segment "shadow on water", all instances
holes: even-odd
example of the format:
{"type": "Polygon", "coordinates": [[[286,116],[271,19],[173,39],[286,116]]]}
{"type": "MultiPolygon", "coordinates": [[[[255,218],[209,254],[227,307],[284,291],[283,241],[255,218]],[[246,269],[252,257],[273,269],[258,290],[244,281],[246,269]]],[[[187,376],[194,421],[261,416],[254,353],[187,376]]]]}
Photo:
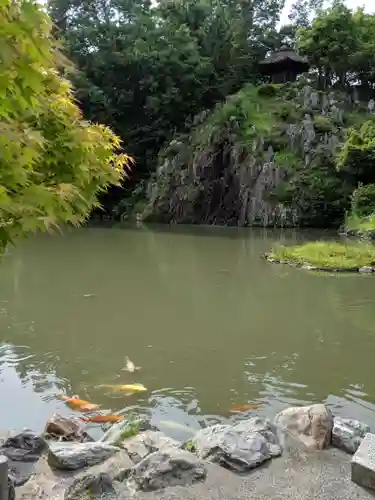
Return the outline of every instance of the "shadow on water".
{"type": "Polygon", "coordinates": [[[188,227],[93,227],[65,231],[64,235],[38,235],[10,251],[0,266],[0,332],[2,344],[0,351],[0,399],[13,402],[0,415],[0,429],[25,425],[39,429],[53,411],[68,411],[56,397],[57,393],[78,394],[114,411],[121,410],[149,415],[155,425],[175,437],[189,437],[189,432],[202,426],[242,416],[230,413],[231,405],[252,402],[260,404],[257,414],[272,415],[285,406],[324,400],[338,413],[360,418],[370,423],[374,420],[375,388],[371,371],[375,337],[374,278],[365,276],[322,276],[287,267],[269,265],[260,256],[277,242],[285,243],[335,237],[331,232],[188,227]],[[97,387],[103,384],[125,384],[142,382],[150,391],[129,397],[97,387]],[[123,371],[126,355],[143,368],[134,374],[123,371]]]}

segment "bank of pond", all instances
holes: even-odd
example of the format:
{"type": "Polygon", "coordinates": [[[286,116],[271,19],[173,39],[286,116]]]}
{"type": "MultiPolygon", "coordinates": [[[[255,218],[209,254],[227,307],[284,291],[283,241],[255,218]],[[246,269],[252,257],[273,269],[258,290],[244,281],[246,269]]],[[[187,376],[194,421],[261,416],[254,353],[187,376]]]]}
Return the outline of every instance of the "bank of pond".
{"type": "MultiPolygon", "coordinates": [[[[335,416],[325,404],[313,404],[308,406],[285,408],[272,419],[260,417],[249,411],[238,420],[227,425],[219,424],[200,429],[187,441],[181,442],[165,435],[147,421],[139,418],[125,419],[110,426],[98,441],[90,437],[90,430],[81,419],[54,414],[46,424],[44,432],[40,435],[28,430],[11,433],[1,441],[0,454],[7,457],[9,470],[8,498],[26,498],[75,500],[89,498],[132,498],[146,498],[150,492],[178,487],[179,498],[212,498],[211,485],[221,481],[235,489],[250,471],[252,481],[258,477],[252,474],[263,464],[279,479],[290,473],[290,458],[302,453],[305,477],[311,473],[314,480],[327,481],[327,488],[334,478],[324,476],[317,478],[315,469],[308,461],[319,455],[323,463],[333,461],[341,471],[346,471],[351,463],[352,473],[339,478],[356,498],[368,498],[359,486],[367,486],[372,471],[366,471],[366,460],[371,458],[375,438],[368,425],[359,421],[335,416]]],[[[259,485],[244,498],[255,498],[270,484],[259,476],[259,485]]]]}

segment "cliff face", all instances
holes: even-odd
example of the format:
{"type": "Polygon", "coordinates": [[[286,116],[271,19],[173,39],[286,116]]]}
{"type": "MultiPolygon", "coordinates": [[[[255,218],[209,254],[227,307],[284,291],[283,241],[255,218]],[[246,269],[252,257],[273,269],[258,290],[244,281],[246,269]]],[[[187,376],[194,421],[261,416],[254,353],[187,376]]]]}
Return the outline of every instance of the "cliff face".
{"type": "Polygon", "coordinates": [[[361,104],[356,97],[336,91],[322,93],[301,81],[293,84],[267,85],[259,87],[247,86],[209,114],[203,114],[196,118],[192,134],[173,141],[161,156],[160,165],[148,188],[149,203],[143,219],[166,222],[238,225],[243,226],[256,225],[267,226],[304,225],[334,225],[341,219],[348,205],[349,196],[353,188],[348,177],[344,177],[335,167],[335,154],[345,139],[348,128],[368,118],[372,111],[366,104],[361,104]]]}

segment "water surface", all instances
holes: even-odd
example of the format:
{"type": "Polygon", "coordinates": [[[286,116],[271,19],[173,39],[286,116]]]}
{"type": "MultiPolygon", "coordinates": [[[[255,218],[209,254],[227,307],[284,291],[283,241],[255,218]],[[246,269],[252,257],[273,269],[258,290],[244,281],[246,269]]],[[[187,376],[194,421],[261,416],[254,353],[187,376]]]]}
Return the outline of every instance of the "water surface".
{"type": "Polygon", "coordinates": [[[24,425],[40,431],[53,411],[70,412],[58,398],[58,394],[76,394],[113,411],[150,416],[152,422],[173,437],[185,438],[190,432],[168,422],[186,425],[192,429],[237,417],[230,413],[231,405],[251,402],[261,404],[255,414],[272,416],[283,407],[324,401],[337,413],[361,419],[375,426],[375,380],[372,369],[375,349],[375,278],[371,276],[319,275],[292,268],[268,264],[259,256],[277,242],[289,243],[322,236],[313,233],[205,228],[113,228],[93,227],[65,231],[63,235],[39,235],[19,244],[0,262],[0,399],[3,408],[0,414],[0,431],[24,425]],[[149,392],[129,397],[109,392],[97,385],[134,382],[145,384],[149,392]],[[143,368],[134,374],[123,371],[125,355],[143,368]]]}

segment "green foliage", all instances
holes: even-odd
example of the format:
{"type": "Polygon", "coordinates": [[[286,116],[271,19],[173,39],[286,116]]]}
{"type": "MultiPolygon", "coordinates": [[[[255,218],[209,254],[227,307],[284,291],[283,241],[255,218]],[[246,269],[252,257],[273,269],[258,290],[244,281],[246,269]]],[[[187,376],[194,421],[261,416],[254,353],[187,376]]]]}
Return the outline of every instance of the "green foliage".
{"type": "Polygon", "coordinates": [[[277,95],[278,91],[277,86],[272,84],[265,84],[261,86],[260,86],[258,90],[258,92],[259,96],[266,97],[274,97],[277,95]]]}
{"type": "Polygon", "coordinates": [[[51,24],[49,18],[32,1],[26,0],[17,1],[3,0],[0,5],[0,71],[1,75],[0,96],[0,246],[4,247],[16,237],[38,229],[43,230],[55,227],[61,223],[79,224],[86,218],[92,208],[97,205],[97,195],[112,184],[119,184],[123,176],[123,167],[128,164],[129,158],[125,155],[116,155],[121,141],[107,127],[90,124],[82,119],[81,114],[73,99],[69,83],[60,76],[63,60],[51,35],[51,24]]]}
{"type": "Polygon", "coordinates": [[[193,440],[188,440],[184,445],[184,449],[185,449],[190,452],[194,452],[195,451],[195,447],[194,442],[193,440]]]}
{"type": "Polygon", "coordinates": [[[329,117],[320,115],[316,115],[315,117],[314,115],[314,123],[315,131],[319,134],[332,133],[336,131],[336,128],[329,117]]]}
{"type": "Polygon", "coordinates": [[[362,217],[352,212],[346,219],[345,224],[345,229],[348,234],[361,237],[375,239],[375,212],[365,217],[362,217]]]}
{"type": "Polygon", "coordinates": [[[366,185],[362,185],[355,189],[352,195],[351,204],[352,212],[357,215],[361,217],[365,217],[370,215],[375,212],[375,184],[370,184],[366,185]]]}
{"type": "Polygon", "coordinates": [[[366,184],[371,183],[375,183],[375,123],[372,121],[365,121],[358,132],[354,128],[350,130],[348,137],[337,159],[337,164],[339,168],[353,177],[356,183],[360,182],[366,184]]]}
{"type": "Polygon", "coordinates": [[[312,242],[292,247],[279,246],[273,249],[267,256],[277,261],[284,261],[298,265],[310,265],[328,269],[352,270],[367,266],[371,266],[375,264],[375,246],[364,243],[350,243],[346,244],[335,242],[326,242],[320,241],[318,242],[312,242]]]}

